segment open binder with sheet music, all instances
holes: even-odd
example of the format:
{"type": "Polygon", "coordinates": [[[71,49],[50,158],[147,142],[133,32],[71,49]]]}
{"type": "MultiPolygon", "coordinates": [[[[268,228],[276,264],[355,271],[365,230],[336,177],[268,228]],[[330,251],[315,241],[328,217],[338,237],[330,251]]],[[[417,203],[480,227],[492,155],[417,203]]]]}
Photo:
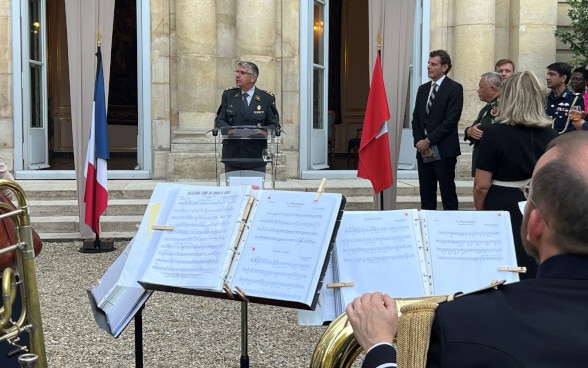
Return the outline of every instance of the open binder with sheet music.
{"type": "Polygon", "coordinates": [[[177,184],[167,189],[152,230],[152,236],[142,249],[142,264],[138,281],[145,289],[232,299],[304,309],[315,309],[319,293],[345,203],[345,198],[341,194],[286,191],[270,190],[256,190],[249,186],[213,187],[177,184]]]}
{"type": "Polygon", "coordinates": [[[97,324],[103,329],[115,337],[118,337],[143,306],[153,292],[145,289],[137,283],[138,274],[142,271],[141,264],[144,244],[149,243],[152,233],[150,229],[161,206],[166,190],[175,184],[169,183],[159,183],[154,190],[138,230],[136,234],[121,254],[105,272],[98,282],[88,292],[91,307],[97,324]]]}
{"type": "Polygon", "coordinates": [[[332,274],[324,276],[333,280],[334,285],[353,285],[329,289],[324,284],[320,300],[320,314],[300,311],[299,324],[322,324],[333,319],[344,311],[346,305],[356,297],[368,292],[381,291],[397,298],[421,297],[473,291],[489,285],[492,281],[505,280],[509,282],[519,281],[518,272],[523,271],[517,266],[509,214],[505,211],[435,211],[409,209],[384,211],[346,211],[343,217],[337,234],[335,247],[332,253],[332,274]]]}

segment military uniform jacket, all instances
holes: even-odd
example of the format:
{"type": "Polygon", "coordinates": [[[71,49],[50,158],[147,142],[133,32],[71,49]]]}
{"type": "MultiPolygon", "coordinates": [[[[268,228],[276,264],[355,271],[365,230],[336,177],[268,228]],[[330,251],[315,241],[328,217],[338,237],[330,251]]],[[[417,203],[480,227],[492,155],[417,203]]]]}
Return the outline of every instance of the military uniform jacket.
{"type": "Polygon", "coordinates": [[[467,130],[475,125],[479,123],[478,129],[483,131],[492,124],[494,123],[494,120],[498,114],[498,107],[499,97],[497,97],[491,101],[484,106],[480,111],[475,121],[469,126],[464,130],[464,140],[470,142],[470,145],[474,145],[472,156],[472,169],[471,174],[474,178],[476,168],[475,164],[477,159],[478,153],[478,146],[479,140],[472,138],[467,135],[467,130]]]}
{"type": "MultiPolygon", "coordinates": [[[[427,361],[427,368],[463,368],[467,367],[488,368],[551,368],[555,367],[578,368],[588,366],[588,312],[588,256],[557,255],[548,259],[539,266],[537,278],[526,280],[458,298],[453,301],[440,304],[435,313],[427,361]]],[[[374,368],[378,365],[365,365],[368,360],[379,364],[396,360],[392,347],[383,345],[370,350],[364,363],[363,368],[374,368]]]]}
{"type": "MultiPolygon", "coordinates": [[[[274,95],[256,87],[247,108],[243,105],[242,91],[237,87],[224,90],[221,99],[221,104],[217,112],[215,123],[216,128],[221,129],[221,133],[225,134],[231,127],[249,127],[262,129],[267,128],[275,130],[278,126],[279,122],[279,117],[277,109],[275,105],[275,99],[274,95]]],[[[262,152],[267,146],[267,140],[259,139],[223,139],[222,160],[227,164],[245,169],[256,167],[265,165],[262,159],[262,152]]]]}
{"type": "MultiPolygon", "coordinates": [[[[566,123],[568,120],[568,112],[576,96],[578,97],[574,105],[581,106],[581,110],[584,111],[584,101],[582,95],[573,93],[567,88],[565,88],[561,95],[556,97],[551,91],[547,97],[546,112],[553,120],[553,128],[559,133],[572,131],[576,129],[570,121],[566,128],[566,123]]],[[[588,128],[583,126],[583,130],[588,128]]]]}

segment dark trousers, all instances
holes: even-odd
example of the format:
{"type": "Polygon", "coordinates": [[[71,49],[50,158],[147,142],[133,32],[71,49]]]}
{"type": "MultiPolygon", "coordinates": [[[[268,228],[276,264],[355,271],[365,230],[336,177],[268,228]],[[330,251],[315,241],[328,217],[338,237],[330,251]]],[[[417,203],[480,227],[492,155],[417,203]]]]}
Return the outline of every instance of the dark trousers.
{"type": "Polygon", "coordinates": [[[427,163],[423,163],[422,159],[419,154],[417,159],[417,163],[419,178],[419,186],[421,202],[421,209],[430,210],[437,210],[437,181],[441,192],[442,203],[444,210],[458,210],[458,200],[456,191],[455,180],[456,157],[444,157],[439,160],[427,163]]]}

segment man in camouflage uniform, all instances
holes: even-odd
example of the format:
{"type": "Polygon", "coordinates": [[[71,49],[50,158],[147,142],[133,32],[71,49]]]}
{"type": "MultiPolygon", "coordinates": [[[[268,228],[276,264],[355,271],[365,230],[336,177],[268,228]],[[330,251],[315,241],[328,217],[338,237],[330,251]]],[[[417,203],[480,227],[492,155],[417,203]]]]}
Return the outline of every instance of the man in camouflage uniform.
{"type": "Polygon", "coordinates": [[[480,111],[475,121],[465,129],[464,136],[464,140],[469,141],[473,147],[471,176],[475,177],[476,163],[478,152],[478,144],[483,135],[483,131],[494,122],[494,120],[498,114],[498,105],[500,90],[502,86],[502,80],[501,75],[495,72],[487,72],[482,75],[479,83],[479,87],[477,91],[479,99],[487,103],[480,111]]]}

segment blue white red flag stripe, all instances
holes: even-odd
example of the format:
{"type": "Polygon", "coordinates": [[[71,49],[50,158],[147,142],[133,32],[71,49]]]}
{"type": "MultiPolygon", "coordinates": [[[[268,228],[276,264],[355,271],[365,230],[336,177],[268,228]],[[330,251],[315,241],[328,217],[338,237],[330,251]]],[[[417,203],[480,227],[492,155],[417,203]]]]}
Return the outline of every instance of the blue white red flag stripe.
{"type": "Polygon", "coordinates": [[[105,94],[103,70],[102,65],[102,57],[100,47],[98,47],[97,54],[97,65],[91,131],[88,145],[84,175],[86,180],[86,184],[84,196],[84,201],[86,205],[85,216],[85,223],[90,226],[94,233],[100,235],[100,217],[106,209],[108,204],[107,173],[107,161],[109,158],[109,150],[107,126],[105,94]]]}

